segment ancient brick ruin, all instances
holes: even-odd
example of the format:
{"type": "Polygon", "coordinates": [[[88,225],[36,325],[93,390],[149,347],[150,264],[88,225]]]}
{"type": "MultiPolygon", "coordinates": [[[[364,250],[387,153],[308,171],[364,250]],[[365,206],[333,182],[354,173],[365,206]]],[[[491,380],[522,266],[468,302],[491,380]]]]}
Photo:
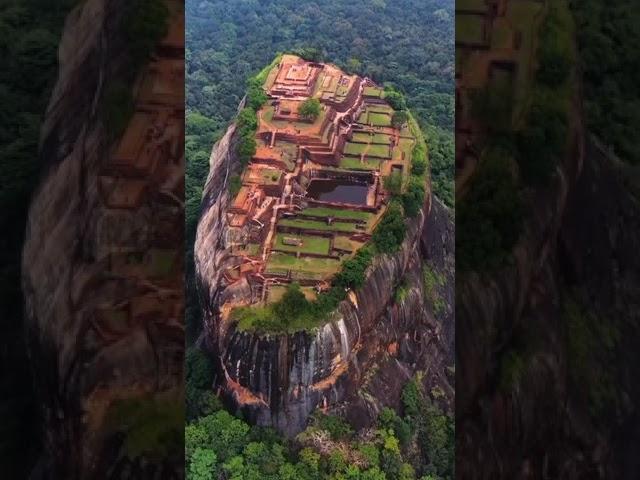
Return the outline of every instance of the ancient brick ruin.
{"type": "Polygon", "coordinates": [[[334,65],[309,62],[293,55],[284,55],[269,73],[263,87],[269,99],[257,113],[256,152],[241,176],[241,186],[227,212],[227,236],[228,254],[234,259],[224,273],[226,285],[238,283],[250,287],[252,302],[258,304],[278,300],[292,281],[300,283],[306,296],[312,298],[330,286],[330,279],[339,271],[341,264],[369,240],[391,197],[384,187],[383,178],[393,174],[401,175],[405,182],[410,172],[411,152],[416,141],[408,125],[392,126],[393,109],[384,101],[384,91],[369,79],[346,74],[334,65]],[[300,106],[310,98],[318,99],[322,108],[317,118],[306,118],[299,115],[300,106]]]}

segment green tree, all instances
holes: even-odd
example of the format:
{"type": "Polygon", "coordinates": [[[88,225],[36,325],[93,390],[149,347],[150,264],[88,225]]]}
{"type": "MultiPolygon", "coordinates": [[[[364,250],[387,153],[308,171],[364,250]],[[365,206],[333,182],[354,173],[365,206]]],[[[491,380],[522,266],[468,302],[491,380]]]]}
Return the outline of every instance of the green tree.
{"type": "Polygon", "coordinates": [[[409,183],[406,191],[402,196],[402,200],[405,213],[410,217],[415,217],[423,208],[426,193],[424,184],[421,178],[412,177],[409,183]]]}
{"type": "Polygon", "coordinates": [[[403,179],[401,173],[392,173],[384,178],[383,182],[385,189],[393,195],[399,195],[402,193],[402,189],[403,179]]]}
{"type": "Polygon", "coordinates": [[[209,446],[216,454],[221,461],[225,461],[240,452],[244,445],[249,431],[249,426],[244,422],[235,418],[225,411],[222,410],[211,415],[199,419],[197,423],[207,433],[208,437],[209,446]]]}
{"type": "Polygon", "coordinates": [[[309,311],[310,307],[310,303],[302,292],[299,284],[294,282],[288,286],[285,293],[279,302],[276,303],[274,307],[274,312],[281,321],[286,322],[301,315],[302,314],[309,311]]]}
{"type": "Polygon", "coordinates": [[[309,98],[302,103],[299,109],[299,113],[303,118],[315,121],[321,112],[321,106],[320,101],[316,98],[309,98]]]}
{"type": "Polygon", "coordinates": [[[408,113],[404,110],[398,110],[393,113],[391,122],[394,127],[396,128],[400,128],[405,125],[407,124],[409,117],[408,113]]]}
{"type": "Polygon", "coordinates": [[[393,90],[389,90],[385,90],[385,94],[384,98],[394,110],[399,111],[403,111],[407,109],[407,105],[406,100],[403,94],[397,91],[393,90]]]}
{"type": "Polygon", "coordinates": [[[197,448],[193,454],[188,465],[187,478],[189,480],[214,480],[214,468],[216,461],[216,454],[210,449],[197,448]]]}
{"type": "Polygon", "coordinates": [[[392,202],[389,207],[372,236],[372,240],[377,250],[381,253],[392,253],[398,250],[404,239],[406,233],[406,229],[402,207],[397,204],[392,202]]]}
{"type": "Polygon", "coordinates": [[[427,170],[428,164],[426,158],[413,158],[411,165],[411,171],[412,175],[418,176],[422,176],[427,170]]]}

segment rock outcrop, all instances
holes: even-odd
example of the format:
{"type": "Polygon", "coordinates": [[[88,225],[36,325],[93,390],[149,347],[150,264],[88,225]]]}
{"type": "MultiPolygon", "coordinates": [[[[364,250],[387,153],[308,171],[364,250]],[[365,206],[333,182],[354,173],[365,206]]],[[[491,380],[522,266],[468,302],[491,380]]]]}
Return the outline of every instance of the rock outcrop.
{"type": "MultiPolygon", "coordinates": [[[[183,168],[168,147],[160,161],[175,167],[167,177],[158,170],[136,179],[118,171],[111,160],[119,143],[105,127],[103,101],[106,89],[119,82],[138,88],[122,28],[126,1],[88,0],[74,9],[67,21],[59,51],[59,75],[44,121],[41,136],[42,179],[30,209],[23,258],[23,289],[25,293],[29,349],[35,384],[43,410],[44,453],[33,478],[149,478],[163,474],[165,478],[179,478],[182,467],[180,444],[171,454],[155,457],[153,437],[135,445],[126,439],[139,420],[153,411],[181,410],[184,341],[182,281],[183,205],[176,199],[183,196],[176,172],[182,177],[183,168]],[[136,205],[113,207],[110,195],[135,184],[144,184],[136,205]]],[[[178,131],[161,140],[163,149],[183,135],[178,131]]],[[[182,425],[155,418],[166,423],[167,431],[181,431],[182,425]]],[[[120,199],[127,202],[133,198],[125,193],[120,199]]]]}
{"type": "MultiPolygon", "coordinates": [[[[406,379],[429,363],[422,358],[432,354],[432,349],[451,352],[453,340],[451,289],[453,275],[451,238],[452,222],[446,210],[437,200],[429,198],[422,213],[408,223],[407,236],[398,253],[377,258],[369,269],[365,285],[342,302],[331,321],[314,331],[286,335],[260,334],[238,331],[233,322],[222,322],[219,308],[229,296],[248,296],[249,292],[235,284],[225,289],[220,281],[225,262],[230,260],[226,250],[226,210],[229,202],[228,183],[231,176],[238,173],[240,166],[234,153],[235,129],[233,125],[213,149],[210,161],[210,171],[204,191],[201,216],[195,246],[195,260],[198,284],[204,316],[203,340],[215,360],[217,373],[216,384],[221,388],[232,407],[243,412],[246,418],[258,424],[274,426],[290,437],[305,428],[309,414],[316,408],[356,407],[359,387],[374,380],[370,367],[377,361],[400,358],[407,365],[397,380],[406,379]],[[431,313],[432,306],[424,303],[421,248],[438,250],[428,233],[435,218],[448,233],[439,248],[444,252],[447,244],[450,248],[446,265],[450,274],[446,309],[449,314],[436,320],[431,313]],[[394,291],[404,278],[406,294],[402,301],[394,303],[394,291]],[[445,334],[439,337],[440,324],[448,323],[445,334]],[[419,354],[417,345],[424,347],[419,354]]],[[[399,395],[392,399],[380,397],[380,402],[363,402],[374,410],[398,401],[399,395]]],[[[443,366],[437,373],[445,379],[443,366]]],[[[442,366],[437,360],[434,365],[442,366]]]]}

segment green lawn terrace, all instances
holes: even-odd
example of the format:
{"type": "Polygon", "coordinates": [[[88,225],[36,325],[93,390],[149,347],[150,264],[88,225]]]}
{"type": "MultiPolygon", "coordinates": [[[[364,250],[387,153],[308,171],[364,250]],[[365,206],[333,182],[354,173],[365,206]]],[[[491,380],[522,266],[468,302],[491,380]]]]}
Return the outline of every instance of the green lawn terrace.
{"type": "Polygon", "coordinates": [[[309,206],[301,210],[284,214],[277,223],[275,239],[272,245],[263,275],[268,279],[278,279],[282,281],[296,281],[304,285],[326,286],[328,281],[339,271],[343,261],[350,257],[369,240],[374,226],[380,218],[382,211],[375,213],[354,209],[331,207],[321,207],[309,206]]]}

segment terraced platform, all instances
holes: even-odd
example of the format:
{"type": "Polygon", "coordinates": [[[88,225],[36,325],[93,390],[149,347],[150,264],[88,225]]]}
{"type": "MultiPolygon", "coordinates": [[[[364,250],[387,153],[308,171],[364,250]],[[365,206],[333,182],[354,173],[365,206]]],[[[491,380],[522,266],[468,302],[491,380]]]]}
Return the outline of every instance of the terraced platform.
{"type": "Polygon", "coordinates": [[[226,283],[248,282],[254,291],[260,292],[254,302],[263,303],[279,300],[284,286],[294,281],[302,285],[309,298],[330,287],[331,278],[339,271],[342,264],[370,239],[373,230],[386,209],[390,196],[384,186],[383,177],[399,174],[406,183],[410,173],[412,149],[416,141],[408,125],[393,126],[392,122],[394,110],[384,101],[385,91],[369,79],[346,74],[334,65],[306,61],[294,55],[283,55],[267,74],[263,88],[269,99],[257,113],[256,152],[242,174],[241,187],[227,212],[229,252],[237,261],[223,273],[226,283]],[[313,117],[301,115],[302,106],[308,99],[318,99],[320,106],[319,114],[313,117]]]}

